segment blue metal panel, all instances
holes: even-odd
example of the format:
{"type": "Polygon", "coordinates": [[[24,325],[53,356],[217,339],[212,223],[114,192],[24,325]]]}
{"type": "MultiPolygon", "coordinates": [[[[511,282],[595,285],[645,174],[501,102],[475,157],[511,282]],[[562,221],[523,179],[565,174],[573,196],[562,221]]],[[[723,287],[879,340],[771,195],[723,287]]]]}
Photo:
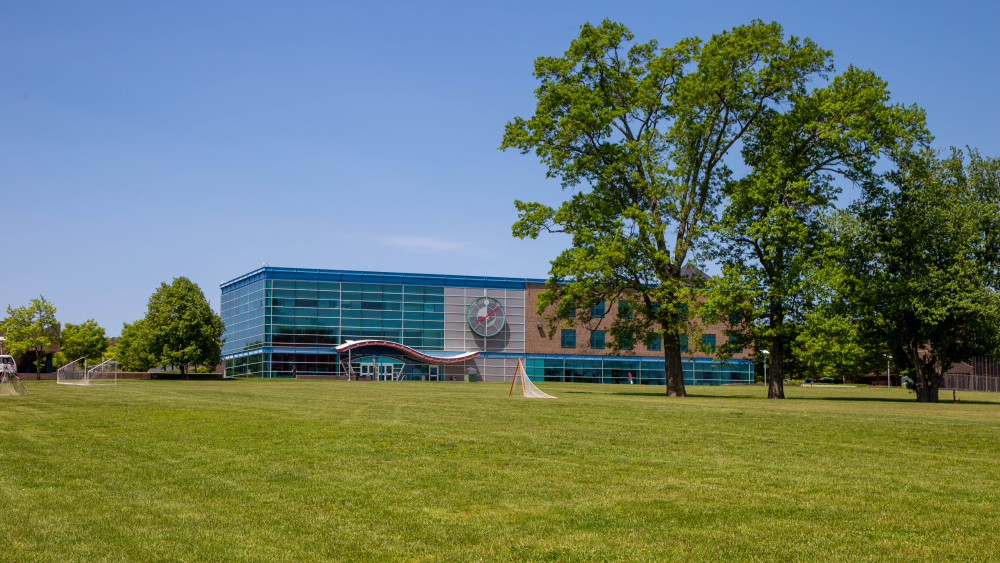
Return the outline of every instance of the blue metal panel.
{"type": "Polygon", "coordinates": [[[220,285],[224,293],[260,279],[336,281],[354,283],[378,283],[398,285],[421,285],[432,286],[524,289],[526,283],[546,283],[544,279],[441,275],[402,273],[355,271],[279,268],[267,266],[258,269],[220,285]]]}

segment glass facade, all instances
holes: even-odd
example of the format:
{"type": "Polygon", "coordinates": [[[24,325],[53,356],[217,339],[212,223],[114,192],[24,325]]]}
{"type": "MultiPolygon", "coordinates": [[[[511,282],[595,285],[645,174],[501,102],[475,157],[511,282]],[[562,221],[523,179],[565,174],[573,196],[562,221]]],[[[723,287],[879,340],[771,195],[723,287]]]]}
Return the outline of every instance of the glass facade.
{"type": "MultiPolygon", "coordinates": [[[[598,359],[580,359],[572,357],[555,357],[537,358],[527,357],[526,362],[526,372],[533,381],[596,383],[627,384],[629,372],[637,384],[665,385],[664,363],[663,359],[609,357],[598,359]]],[[[751,362],[737,360],[729,363],[684,359],[682,363],[685,385],[707,385],[744,384],[753,382],[753,367],[751,362]]]]}
{"type": "MultiPolygon", "coordinates": [[[[522,343],[521,350],[477,348],[482,351],[478,363],[448,365],[399,360],[392,356],[338,355],[334,348],[348,340],[382,339],[394,342],[444,358],[475,345],[449,335],[447,352],[444,332],[461,334],[467,314],[457,314],[455,307],[465,308],[470,287],[477,296],[486,290],[525,291],[527,282],[541,284],[545,280],[535,280],[324,270],[301,270],[265,267],[221,285],[221,315],[225,325],[223,352],[227,376],[287,377],[302,376],[343,376],[349,356],[356,375],[373,378],[408,379],[434,379],[449,378],[475,364],[483,375],[503,375],[513,357],[524,359],[532,380],[608,383],[627,383],[630,373],[638,384],[663,384],[663,357],[573,355],[577,346],[606,349],[606,331],[562,329],[559,336],[564,355],[534,353],[522,343]],[[453,288],[463,288],[457,297],[453,288]]],[[[739,359],[724,363],[698,358],[684,358],[684,375],[688,385],[713,385],[753,381],[752,362],[739,359]]],[[[595,304],[591,309],[592,317],[603,317],[614,302],[595,304]]],[[[619,314],[627,317],[634,304],[622,299],[617,303],[619,314]]],[[[662,339],[658,335],[645,345],[650,352],[662,350],[662,339]]],[[[633,339],[623,336],[619,345],[623,351],[634,347],[633,339]]],[[[704,344],[715,347],[715,335],[705,335],[704,344]]],[[[681,335],[681,350],[688,350],[688,335],[681,335]]]]}
{"type": "Polygon", "coordinates": [[[225,356],[235,353],[263,347],[265,333],[264,280],[259,280],[222,294],[221,307],[221,316],[225,325],[223,350],[221,355],[225,356]]]}
{"type": "Polygon", "coordinates": [[[268,331],[265,335],[265,344],[271,346],[335,346],[346,340],[382,339],[400,343],[420,350],[442,350],[444,346],[444,287],[304,281],[267,280],[265,316],[268,331]]]}
{"type": "Polygon", "coordinates": [[[338,356],[329,349],[349,340],[384,339],[422,350],[444,350],[444,287],[412,285],[261,279],[223,288],[221,311],[225,326],[223,352],[227,375],[262,375],[291,377],[295,374],[334,375],[338,373],[338,356]],[[249,352],[265,347],[269,350],[254,354],[249,352]],[[285,352],[278,352],[274,348],[296,348],[285,352]]]}

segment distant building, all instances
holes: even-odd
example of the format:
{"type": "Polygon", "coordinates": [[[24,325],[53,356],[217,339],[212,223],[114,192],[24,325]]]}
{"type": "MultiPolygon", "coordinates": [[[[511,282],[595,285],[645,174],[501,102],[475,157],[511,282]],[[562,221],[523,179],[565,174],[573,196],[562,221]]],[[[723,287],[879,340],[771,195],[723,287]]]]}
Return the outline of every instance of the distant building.
{"type": "MultiPolygon", "coordinates": [[[[533,279],[279,268],[265,266],[221,285],[221,313],[226,326],[223,354],[226,374],[268,377],[347,376],[381,379],[460,379],[472,369],[484,380],[510,380],[518,359],[522,359],[532,380],[543,381],[630,383],[664,385],[664,360],[662,348],[657,342],[647,345],[639,341],[627,355],[611,355],[605,345],[605,329],[623,303],[604,303],[595,307],[592,325],[558,330],[552,340],[547,339],[545,320],[535,312],[538,296],[545,287],[545,280],[533,279]]],[[[686,385],[712,385],[754,382],[753,362],[744,353],[725,364],[703,353],[686,354],[683,363],[686,385]]],[[[726,342],[721,324],[709,325],[703,336],[705,344],[714,347],[726,342]]]]}

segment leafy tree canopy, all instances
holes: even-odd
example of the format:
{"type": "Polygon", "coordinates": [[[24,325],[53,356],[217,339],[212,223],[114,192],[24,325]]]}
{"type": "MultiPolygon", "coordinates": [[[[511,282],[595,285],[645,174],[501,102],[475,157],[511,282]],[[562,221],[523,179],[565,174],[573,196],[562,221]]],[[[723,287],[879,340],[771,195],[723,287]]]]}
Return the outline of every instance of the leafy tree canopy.
{"type": "Polygon", "coordinates": [[[887,184],[869,186],[864,198],[852,207],[858,218],[858,229],[846,239],[849,246],[848,262],[852,278],[850,299],[869,347],[889,351],[898,365],[907,365],[916,387],[918,402],[936,401],[944,373],[955,363],[981,355],[993,355],[1000,351],[1000,164],[1000,159],[983,157],[972,148],[967,155],[953,148],[947,157],[926,149],[900,154],[900,168],[887,174],[887,184]]]}
{"type": "Polygon", "coordinates": [[[44,357],[49,351],[50,347],[59,343],[59,324],[56,318],[56,307],[40,295],[38,299],[31,299],[28,305],[14,308],[8,305],[7,312],[3,327],[6,340],[5,348],[14,356],[20,356],[28,352],[34,352],[36,360],[44,357]]]}
{"type": "Polygon", "coordinates": [[[97,324],[95,320],[91,319],[79,324],[66,323],[62,330],[60,355],[63,360],[59,363],[66,363],[83,357],[88,359],[91,364],[99,362],[108,347],[108,340],[105,335],[105,330],[97,324]]]}
{"type": "Polygon", "coordinates": [[[549,315],[550,337],[558,324],[589,323],[588,305],[608,300],[627,299],[635,302],[630,317],[619,316],[610,326],[613,348],[627,348],[638,334],[646,341],[662,335],[669,395],[686,395],[681,367],[680,337],[687,327],[680,310],[700,276],[685,276],[684,266],[694,257],[714,217],[721,187],[732,176],[724,160],[731,149],[775,106],[804,91],[807,81],[830,70],[830,54],[810,40],[784,36],[780,24],[756,21],[713,36],[708,42],[689,37],[662,49],[656,41],[633,43],[634,36],[624,25],[606,20],[596,27],[587,23],[562,57],[538,57],[534,75],[541,81],[534,115],[530,119],[516,118],[507,124],[501,148],[535,153],[548,168],[547,176],[561,179],[564,188],[586,185],[557,208],[533,202],[515,202],[521,217],[513,227],[514,236],[536,238],[541,231],[569,233],[573,244],[552,262],[549,285],[538,301],[539,313],[549,315]],[[583,312],[578,318],[571,316],[575,306],[583,312]]]}
{"type": "Polygon", "coordinates": [[[185,277],[174,278],[170,285],[163,283],[150,298],[147,313],[142,326],[147,344],[147,350],[160,366],[179,366],[184,374],[188,365],[217,365],[221,357],[221,339],[224,329],[222,318],[212,310],[200,287],[185,277]]]}
{"type": "Polygon", "coordinates": [[[817,311],[822,304],[824,283],[838,279],[837,267],[824,257],[833,240],[829,235],[827,216],[841,190],[835,181],[839,178],[863,186],[876,186],[882,178],[873,170],[880,157],[893,154],[901,147],[930,142],[923,109],[891,103],[887,83],[870,71],[850,67],[827,84],[808,92],[800,90],[789,95],[785,106],[768,108],[747,133],[741,155],[751,171],[740,179],[727,182],[723,188],[725,209],[713,230],[719,242],[709,254],[723,266],[723,275],[714,280],[709,307],[739,314],[740,323],[732,324],[727,333],[757,350],[769,349],[769,398],[783,398],[784,360],[796,338],[817,362],[837,357],[836,363],[861,352],[855,346],[838,351],[843,354],[824,356],[809,343],[809,335],[849,333],[848,320],[817,311]],[[809,331],[798,334],[808,319],[809,331]]]}

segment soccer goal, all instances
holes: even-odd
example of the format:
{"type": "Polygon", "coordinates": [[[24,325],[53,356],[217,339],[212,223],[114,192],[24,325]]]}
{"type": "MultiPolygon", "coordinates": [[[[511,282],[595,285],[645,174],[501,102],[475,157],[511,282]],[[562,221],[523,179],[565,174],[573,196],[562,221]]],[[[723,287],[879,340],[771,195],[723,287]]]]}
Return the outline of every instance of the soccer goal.
{"type": "Polygon", "coordinates": [[[24,395],[28,395],[28,391],[19,378],[16,370],[16,366],[13,362],[13,359],[8,356],[0,357],[0,396],[24,395]]]}
{"type": "Polygon", "coordinates": [[[63,366],[57,370],[57,383],[62,384],[85,385],[114,385],[117,383],[118,363],[113,359],[109,360],[88,368],[86,358],[81,358],[63,366]]]}
{"type": "Polygon", "coordinates": [[[514,376],[509,394],[511,396],[516,383],[520,380],[522,396],[528,398],[556,399],[556,397],[546,394],[537,388],[527,375],[522,359],[518,359],[515,370],[515,376],[514,376]]]}

